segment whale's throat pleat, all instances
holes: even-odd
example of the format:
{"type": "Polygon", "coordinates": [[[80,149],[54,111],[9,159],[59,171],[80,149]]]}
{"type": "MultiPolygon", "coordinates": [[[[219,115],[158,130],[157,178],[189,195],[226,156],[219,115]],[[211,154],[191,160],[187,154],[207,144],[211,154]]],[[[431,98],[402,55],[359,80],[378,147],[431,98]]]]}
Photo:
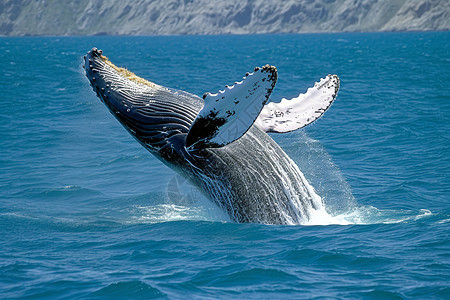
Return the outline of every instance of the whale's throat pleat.
{"type": "Polygon", "coordinates": [[[192,94],[167,88],[153,83],[134,74],[126,69],[117,67],[104,56],[100,56],[90,61],[91,73],[87,75],[92,77],[91,82],[98,95],[107,106],[111,112],[136,139],[143,144],[156,150],[166,146],[169,139],[178,134],[187,134],[194,119],[203,106],[202,99],[192,94]]]}

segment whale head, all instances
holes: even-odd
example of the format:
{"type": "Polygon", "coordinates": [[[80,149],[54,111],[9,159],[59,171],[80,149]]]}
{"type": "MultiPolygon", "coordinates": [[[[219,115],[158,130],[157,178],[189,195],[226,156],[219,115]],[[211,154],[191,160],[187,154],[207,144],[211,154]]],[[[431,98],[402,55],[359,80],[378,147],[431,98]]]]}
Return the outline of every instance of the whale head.
{"type": "Polygon", "coordinates": [[[193,121],[203,105],[201,98],[188,93],[167,88],[149,81],[138,76],[124,68],[120,68],[111,63],[101,50],[93,47],[84,58],[84,69],[87,77],[97,95],[109,110],[134,137],[150,151],[154,153],[174,144],[183,144],[186,136],[193,121]]]}

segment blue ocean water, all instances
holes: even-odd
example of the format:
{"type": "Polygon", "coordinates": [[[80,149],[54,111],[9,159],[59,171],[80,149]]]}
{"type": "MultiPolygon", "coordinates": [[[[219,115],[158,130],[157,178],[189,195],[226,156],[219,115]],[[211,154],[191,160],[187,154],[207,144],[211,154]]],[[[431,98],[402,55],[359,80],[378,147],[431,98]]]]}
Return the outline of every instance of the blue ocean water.
{"type": "Polygon", "coordinates": [[[0,61],[2,68],[0,86],[0,298],[112,298],[208,299],[225,298],[276,299],[285,298],[450,299],[450,32],[427,33],[390,33],[239,36],[0,38],[0,61]],[[281,226],[233,223],[193,187],[140,146],[109,113],[90,88],[81,68],[83,54],[94,46],[101,48],[112,61],[154,82],[200,95],[207,91],[215,92],[241,78],[248,71],[268,63],[277,66],[279,78],[272,99],[295,96],[329,73],[339,74],[341,87],[337,100],[322,119],[300,131],[272,136],[296,162],[322,198],[331,217],[314,220],[307,226],[281,226]]]}

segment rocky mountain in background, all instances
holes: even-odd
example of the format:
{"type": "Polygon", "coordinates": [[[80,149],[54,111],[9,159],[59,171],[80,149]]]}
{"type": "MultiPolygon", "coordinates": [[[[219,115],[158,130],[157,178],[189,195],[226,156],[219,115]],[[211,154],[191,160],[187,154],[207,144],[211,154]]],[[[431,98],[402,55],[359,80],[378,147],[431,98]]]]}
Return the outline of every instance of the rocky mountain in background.
{"type": "Polygon", "coordinates": [[[389,31],[425,31],[450,29],[450,0],[262,0],[80,0],[0,0],[0,35],[7,36],[40,35],[64,36],[69,35],[161,35],[212,34],[293,33],[334,32],[389,31]]]}

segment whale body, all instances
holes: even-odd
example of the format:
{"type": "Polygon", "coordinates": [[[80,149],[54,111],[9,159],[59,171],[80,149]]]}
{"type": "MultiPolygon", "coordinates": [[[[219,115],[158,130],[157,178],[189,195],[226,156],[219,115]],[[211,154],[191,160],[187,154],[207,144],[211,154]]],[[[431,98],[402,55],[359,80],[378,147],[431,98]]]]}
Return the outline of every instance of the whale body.
{"type": "Polygon", "coordinates": [[[293,161],[267,133],[272,132],[284,133],[301,128],[316,120],[328,109],[335,98],[339,87],[339,78],[335,75],[328,75],[305,93],[293,99],[273,102],[269,99],[277,79],[277,71],[275,67],[267,65],[246,74],[243,80],[216,93],[206,93],[202,98],[186,92],[164,87],[139,77],[127,70],[116,66],[98,49],[94,48],[85,55],[84,68],[88,79],[97,95],[115,117],[137,141],[164,163],[187,178],[218,206],[226,212],[232,221],[271,224],[301,224],[309,221],[313,212],[324,210],[322,201],[293,161]]]}

